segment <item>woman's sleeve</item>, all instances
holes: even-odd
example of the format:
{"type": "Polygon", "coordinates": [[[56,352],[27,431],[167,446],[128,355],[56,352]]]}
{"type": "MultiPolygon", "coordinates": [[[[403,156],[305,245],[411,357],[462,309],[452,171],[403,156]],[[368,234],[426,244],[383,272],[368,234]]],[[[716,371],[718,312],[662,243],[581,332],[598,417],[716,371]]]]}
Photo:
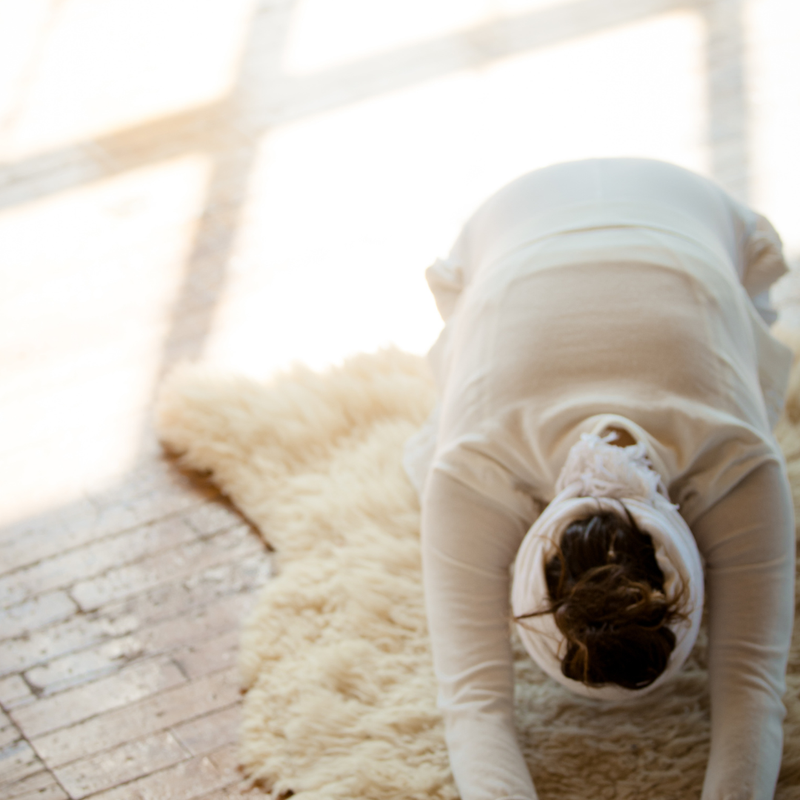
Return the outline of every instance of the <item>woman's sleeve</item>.
{"type": "Polygon", "coordinates": [[[694,524],[694,533],[707,564],[707,599],[709,610],[709,677],[711,704],[711,751],[701,800],[768,800],[773,797],[781,760],[786,666],[791,639],[794,607],[795,538],[791,492],[782,465],[770,461],[758,468],[694,524]]]}
{"type": "Polygon", "coordinates": [[[454,312],[462,292],[472,279],[473,259],[470,246],[471,234],[471,220],[464,225],[446,258],[439,258],[425,271],[425,277],[443,321],[447,322],[454,312]]]}
{"type": "Polygon", "coordinates": [[[432,470],[423,498],[422,543],[425,597],[435,666],[439,687],[439,705],[443,713],[451,765],[462,800],[530,800],[536,796],[529,773],[518,745],[513,714],[514,682],[509,630],[509,566],[529,525],[525,521],[502,510],[442,472],[432,470]]]}
{"type": "Polygon", "coordinates": [[[771,325],[777,317],[769,302],[769,289],[778,279],[788,272],[788,266],[784,257],[781,238],[774,227],[766,217],[748,209],[743,247],[743,259],[742,284],[764,319],[767,325],[771,325]]]}

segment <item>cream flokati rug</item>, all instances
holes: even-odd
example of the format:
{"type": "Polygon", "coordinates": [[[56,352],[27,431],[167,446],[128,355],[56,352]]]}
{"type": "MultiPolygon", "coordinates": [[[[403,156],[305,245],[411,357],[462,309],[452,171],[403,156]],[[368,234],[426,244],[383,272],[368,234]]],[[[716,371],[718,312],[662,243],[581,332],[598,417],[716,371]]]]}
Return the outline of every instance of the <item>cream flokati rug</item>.
{"type": "MultiPolygon", "coordinates": [[[[241,665],[245,690],[241,757],[246,773],[278,797],[400,799],[458,797],[449,770],[427,638],[420,574],[418,501],[400,465],[403,443],[427,416],[435,397],[424,360],[392,350],[356,357],[323,376],[301,368],[265,384],[189,366],[177,369],[164,385],[158,409],[158,428],[163,441],[189,468],[210,472],[214,481],[256,525],[277,553],[278,573],[264,588],[242,634],[241,665]]],[[[517,641],[517,716],[521,740],[540,798],[564,800],[607,798],[670,800],[699,798],[708,750],[708,709],[703,636],[677,680],[632,707],[610,707],[572,696],[531,664],[517,641]]],[[[791,657],[784,761],[777,798],[800,797],[800,642],[796,636],[791,657]]],[[[778,430],[800,503],[800,378],[789,404],[789,415],[778,430]]]]}

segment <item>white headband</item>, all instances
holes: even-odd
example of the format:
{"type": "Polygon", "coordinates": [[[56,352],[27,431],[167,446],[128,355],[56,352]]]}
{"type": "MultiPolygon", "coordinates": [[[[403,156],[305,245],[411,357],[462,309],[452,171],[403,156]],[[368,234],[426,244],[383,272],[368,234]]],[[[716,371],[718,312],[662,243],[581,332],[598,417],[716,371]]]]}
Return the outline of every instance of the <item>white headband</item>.
{"type": "Polygon", "coordinates": [[[695,643],[702,614],[704,587],[702,560],[692,533],[669,499],[660,477],[649,465],[644,443],[620,448],[593,434],[583,434],[580,441],[573,446],[556,484],[557,496],[545,509],[523,539],[515,561],[512,594],[513,613],[516,617],[547,608],[551,601],[545,579],[545,562],[555,553],[563,532],[573,522],[604,511],[620,512],[622,500],[641,531],[651,534],[658,564],[664,575],[664,593],[670,601],[684,588],[680,611],[687,617],[670,626],[676,637],[676,644],[663,673],[645,689],[628,689],[614,684],[592,687],[566,677],[561,670],[561,657],[565,652],[565,639],[550,613],[518,621],[518,632],[529,654],[547,674],[582,696],[613,701],[633,699],[660,686],[680,669],[695,643]]]}

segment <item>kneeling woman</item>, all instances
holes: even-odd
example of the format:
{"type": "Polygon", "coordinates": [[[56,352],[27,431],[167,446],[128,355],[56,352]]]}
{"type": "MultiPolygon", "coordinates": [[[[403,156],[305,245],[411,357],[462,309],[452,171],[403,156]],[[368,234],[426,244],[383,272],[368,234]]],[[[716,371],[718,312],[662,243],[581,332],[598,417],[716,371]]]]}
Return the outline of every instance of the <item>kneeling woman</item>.
{"type": "Polygon", "coordinates": [[[611,158],[558,165],[523,176],[488,200],[466,224],[449,257],[428,269],[427,278],[447,326],[429,355],[441,391],[438,409],[406,449],[406,468],[421,493],[426,604],[451,764],[463,800],[533,799],[534,787],[518,746],[513,723],[513,678],[508,626],[512,612],[531,657],[552,677],[584,696],[617,701],[637,697],[664,684],[679,670],[695,642],[705,597],[709,610],[709,672],[713,738],[702,798],[772,798],[781,759],[784,678],[793,618],[794,528],[790,492],[782,457],[771,431],[780,410],[792,355],[769,334],[768,288],[786,269],[777,235],[767,220],[735,201],[712,182],[672,165],[646,160],[611,158]]]}

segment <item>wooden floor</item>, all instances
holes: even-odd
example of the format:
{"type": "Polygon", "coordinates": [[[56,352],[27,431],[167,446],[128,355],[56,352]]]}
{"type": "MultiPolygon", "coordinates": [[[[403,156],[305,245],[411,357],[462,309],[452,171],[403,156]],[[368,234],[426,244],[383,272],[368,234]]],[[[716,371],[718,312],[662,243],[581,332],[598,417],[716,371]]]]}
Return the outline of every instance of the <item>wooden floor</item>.
{"type": "Polygon", "coordinates": [[[239,696],[236,674],[237,629],[256,588],[269,577],[269,559],[261,540],[208,486],[184,477],[157,456],[125,481],[62,512],[10,527],[4,532],[2,594],[10,605],[2,621],[1,682],[3,759],[1,776],[3,797],[78,798],[100,792],[102,797],[216,797],[213,791],[237,784],[235,745],[239,696]]]}
{"type": "MultiPolygon", "coordinates": [[[[669,159],[708,173],[767,213],[782,231],[792,260],[799,255],[800,16],[793,0],[516,0],[463,2],[392,0],[38,0],[0,5],[0,699],[0,796],[5,800],[228,799],[246,791],[235,757],[240,695],[236,661],[239,622],[270,575],[270,553],[264,542],[203,478],[182,473],[156,442],[150,419],[159,380],[180,358],[202,358],[227,368],[265,375],[297,358],[319,366],[389,341],[422,353],[439,325],[421,273],[486,192],[527,169],[567,158],[628,153],[669,159]]],[[[800,281],[793,277],[776,292],[786,324],[800,325],[800,281]]]]}

